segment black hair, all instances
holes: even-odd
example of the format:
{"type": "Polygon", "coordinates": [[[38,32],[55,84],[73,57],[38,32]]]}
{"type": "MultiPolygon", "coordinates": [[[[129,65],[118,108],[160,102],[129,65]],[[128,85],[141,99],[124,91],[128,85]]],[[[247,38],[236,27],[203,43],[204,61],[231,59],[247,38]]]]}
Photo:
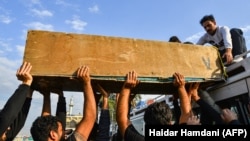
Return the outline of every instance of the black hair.
{"type": "Polygon", "coordinates": [[[185,44],[195,44],[189,41],[185,41],[185,42],[182,43],[185,44]]]}
{"type": "Polygon", "coordinates": [[[35,141],[47,141],[48,138],[50,134],[50,130],[51,132],[52,130],[58,132],[58,122],[61,122],[58,118],[54,116],[49,115],[47,116],[41,116],[39,117],[34,121],[30,130],[32,137],[35,141]]]}
{"type": "Polygon", "coordinates": [[[176,42],[181,43],[181,42],[177,36],[172,36],[169,38],[169,42],[176,42]]]}
{"type": "Polygon", "coordinates": [[[163,102],[156,102],[148,106],[145,112],[144,116],[144,120],[146,125],[169,125],[171,124],[172,116],[173,116],[172,111],[168,104],[165,103],[165,101],[163,102]]]}
{"type": "Polygon", "coordinates": [[[212,14],[208,15],[202,16],[204,17],[200,20],[200,24],[203,25],[204,22],[209,21],[213,21],[214,23],[215,19],[214,16],[212,14]]]}

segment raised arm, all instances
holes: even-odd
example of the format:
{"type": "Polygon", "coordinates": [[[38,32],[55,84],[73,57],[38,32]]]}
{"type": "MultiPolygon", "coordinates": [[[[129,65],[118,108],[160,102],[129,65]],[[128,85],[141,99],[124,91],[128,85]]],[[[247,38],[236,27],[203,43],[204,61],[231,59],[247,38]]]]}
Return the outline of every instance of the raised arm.
{"type": "MultiPolygon", "coordinates": [[[[30,73],[32,67],[30,63],[26,62],[24,62],[17,71],[16,74],[17,79],[21,81],[22,81],[22,83],[16,90],[12,96],[10,97],[0,113],[0,135],[1,139],[6,138],[5,132],[6,134],[6,132],[13,123],[22,109],[26,99],[26,97],[29,97],[30,91],[30,86],[33,80],[33,78],[31,74],[30,73]]],[[[13,129],[12,127],[11,132],[14,130],[21,130],[19,129],[13,129]]]]}
{"type": "Polygon", "coordinates": [[[78,125],[75,131],[77,134],[75,135],[78,140],[80,135],[81,136],[86,140],[88,138],[91,131],[93,127],[94,123],[96,119],[96,104],[94,95],[93,90],[91,84],[91,80],[89,72],[89,68],[86,66],[81,66],[77,71],[77,76],[83,83],[83,93],[84,101],[83,110],[84,116],[78,125]],[[79,136],[77,135],[80,134],[79,136]]]}
{"type": "Polygon", "coordinates": [[[109,109],[108,100],[110,93],[107,92],[101,85],[97,84],[96,87],[98,91],[102,94],[102,99],[103,101],[102,105],[102,109],[109,109]]]}
{"type": "Polygon", "coordinates": [[[99,131],[96,137],[96,141],[108,141],[110,140],[109,136],[110,126],[110,115],[108,101],[110,93],[105,90],[101,85],[97,84],[97,89],[102,95],[103,100],[102,102],[102,106],[99,122],[99,128],[98,126],[99,131]]]}
{"type": "Polygon", "coordinates": [[[63,129],[65,129],[66,125],[66,97],[65,99],[64,94],[62,88],[58,88],[60,89],[52,89],[51,92],[57,94],[58,94],[58,99],[56,111],[56,116],[60,119],[62,123],[63,129]]]}
{"type": "Polygon", "coordinates": [[[42,93],[43,97],[44,97],[43,100],[43,106],[41,116],[44,116],[51,115],[51,103],[50,92],[49,91],[47,92],[42,93]]]}
{"type": "Polygon", "coordinates": [[[184,76],[179,73],[174,73],[174,85],[177,87],[180,101],[180,105],[181,113],[180,117],[179,124],[186,123],[187,120],[191,114],[191,101],[185,88],[185,80],[184,76]]]}
{"type": "MultiPolygon", "coordinates": [[[[204,116],[206,116],[206,118],[211,119],[216,122],[214,123],[217,124],[221,124],[223,123],[219,113],[210,105],[207,102],[200,98],[199,94],[198,96],[198,91],[200,84],[201,83],[196,82],[195,83],[191,83],[189,89],[189,93],[191,96],[192,100],[193,100],[200,106],[201,112],[202,114],[206,113],[204,116]]],[[[206,123],[201,123],[204,124],[206,123]]],[[[202,116],[204,115],[200,115],[202,116]]]]}
{"type": "Polygon", "coordinates": [[[119,130],[122,136],[124,137],[125,133],[125,132],[127,128],[131,123],[127,116],[129,111],[129,99],[131,91],[131,89],[132,89],[138,84],[137,75],[135,71],[130,71],[126,76],[126,80],[123,85],[120,93],[118,99],[117,107],[116,112],[117,117],[116,118],[118,124],[119,130]]]}

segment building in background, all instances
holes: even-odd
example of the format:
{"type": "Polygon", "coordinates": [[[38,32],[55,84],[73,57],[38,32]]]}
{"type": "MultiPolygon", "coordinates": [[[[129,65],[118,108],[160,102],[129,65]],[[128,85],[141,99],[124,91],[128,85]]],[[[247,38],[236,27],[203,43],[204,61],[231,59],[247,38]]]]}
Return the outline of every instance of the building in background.
{"type": "Polygon", "coordinates": [[[67,112],[66,121],[66,129],[72,129],[74,130],[76,126],[81,120],[83,116],[83,115],[79,113],[80,114],[76,115],[72,114],[73,110],[74,103],[73,102],[73,97],[71,97],[70,100],[69,107],[69,111],[67,112]]]}

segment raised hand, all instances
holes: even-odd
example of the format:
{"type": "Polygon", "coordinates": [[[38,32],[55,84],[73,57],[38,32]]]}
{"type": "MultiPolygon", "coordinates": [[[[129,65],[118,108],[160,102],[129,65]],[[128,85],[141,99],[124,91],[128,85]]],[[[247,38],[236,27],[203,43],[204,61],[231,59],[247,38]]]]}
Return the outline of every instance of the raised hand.
{"type": "Polygon", "coordinates": [[[86,83],[90,82],[91,78],[90,80],[89,69],[89,67],[85,66],[80,66],[82,67],[78,68],[77,73],[77,77],[85,83],[86,83]]]}
{"type": "Polygon", "coordinates": [[[139,82],[139,80],[137,80],[137,73],[134,71],[130,71],[126,76],[126,81],[124,83],[124,88],[132,89],[132,88],[136,87],[136,86],[139,82]]]}
{"type": "Polygon", "coordinates": [[[173,74],[174,78],[175,78],[174,81],[174,86],[179,87],[185,87],[185,79],[183,75],[179,73],[178,74],[177,72],[173,74]]]}
{"type": "Polygon", "coordinates": [[[30,72],[32,68],[31,64],[27,62],[24,62],[18,70],[17,69],[16,75],[18,79],[19,80],[23,82],[23,84],[26,84],[30,86],[33,80],[33,78],[31,74],[30,73],[30,72]]]}

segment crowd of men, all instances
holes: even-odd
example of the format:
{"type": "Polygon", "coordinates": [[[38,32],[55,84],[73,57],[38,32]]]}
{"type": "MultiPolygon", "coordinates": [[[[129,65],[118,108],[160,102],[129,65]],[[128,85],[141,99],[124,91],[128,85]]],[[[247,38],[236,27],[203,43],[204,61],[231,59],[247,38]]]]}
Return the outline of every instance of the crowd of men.
{"type": "MultiPolygon", "coordinates": [[[[65,130],[66,118],[66,101],[61,86],[58,86],[58,89],[50,88],[45,84],[40,84],[38,91],[44,96],[41,116],[37,117],[30,128],[30,132],[34,141],[60,141],[64,140],[75,141],[85,141],[89,140],[106,141],[110,140],[109,132],[110,120],[108,106],[108,101],[109,93],[98,84],[91,83],[90,70],[87,66],[80,66],[76,69],[77,73],[76,77],[83,86],[83,96],[84,100],[83,109],[83,118],[77,125],[74,131],[69,132],[65,130]],[[51,106],[50,93],[58,93],[58,99],[56,115],[51,115],[51,106]],[[100,92],[103,99],[101,114],[99,123],[96,122],[98,103],[100,96],[96,95],[96,91],[100,92]]],[[[199,96],[200,87],[200,83],[196,82],[190,83],[186,83],[185,78],[181,73],[176,72],[172,75],[174,79],[173,83],[176,88],[175,100],[179,98],[179,103],[175,104],[176,113],[173,113],[169,105],[164,102],[155,102],[148,106],[144,114],[144,120],[146,125],[172,125],[173,116],[176,119],[175,124],[182,125],[203,125],[207,123],[196,116],[193,111],[191,102],[194,101],[199,105],[202,111],[206,111],[206,117],[212,120],[214,124],[222,124],[226,125],[230,124],[237,125],[241,124],[237,118],[237,115],[229,109],[223,109],[217,110],[199,96]]],[[[29,111],[32,99],[32,94],[37,86],[33,83],[33,78],[30,72],[33,66],[28,62],[24,62],[16,72],[17,79],[22,82],[13,94],[8,100],[0,112],[0,141],[9,141],[13,140],[25,124],[29,111]]],[[[199,22],[206,31],[196,44],[203,45],[207,43],[217,47],[224,62],[228,65],[232,64],[237,57],[246,51],[245,39],[241,30],[236,28],[231,29],[226,26],[217,26],[213,15],[206,15],[199,22]]],[[[119,128],[112,140],[138,141],[146,139],[136,130],[129,118],[131,95],[134,88],[139,84],[138,75],[136,70],[130,70],[125,76],[126,78],[120,91],[117,95],[116,108],[116,120],[119,128]]],[[[169,41],[182,43],[177,36],[172,36],[169,41]]]]}

